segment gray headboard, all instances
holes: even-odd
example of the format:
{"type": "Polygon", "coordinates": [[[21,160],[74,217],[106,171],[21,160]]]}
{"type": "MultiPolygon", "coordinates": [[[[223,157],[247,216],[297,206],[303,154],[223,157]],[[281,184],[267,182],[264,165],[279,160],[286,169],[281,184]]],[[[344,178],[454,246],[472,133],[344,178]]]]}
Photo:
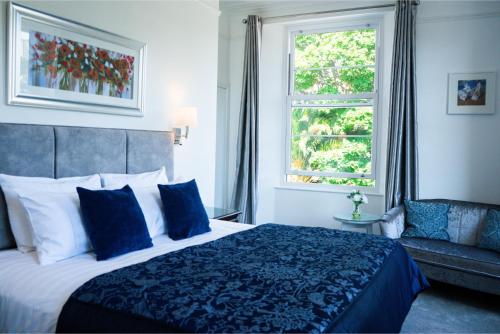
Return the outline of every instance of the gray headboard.
{"type": "MultiPolygon", "coordinates": [[[[173,179],[173,139],[170,132],[113,129],[14,124],[0,124],[0,173],[21,176],[34,176],[56,178],[88,175],[98,173],[139,173],[155,170],[165,165],[169,179],[173,179]]],[[[4,195],[0,190],[0,249],[14,248],[15,244],[10,229],[4,195]]]]}

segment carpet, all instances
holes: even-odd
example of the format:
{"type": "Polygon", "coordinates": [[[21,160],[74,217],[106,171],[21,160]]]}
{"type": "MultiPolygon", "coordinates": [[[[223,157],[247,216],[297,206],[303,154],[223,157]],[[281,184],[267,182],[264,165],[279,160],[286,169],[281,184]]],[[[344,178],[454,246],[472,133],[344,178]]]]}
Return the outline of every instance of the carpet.
{"type": "Polygon", "coordinates": [[[500,333],[500,296],[482,293],[442,283],[431,281],[431,288],[421,293],[414,302],[400,332],[405,333],[500,333]]]}

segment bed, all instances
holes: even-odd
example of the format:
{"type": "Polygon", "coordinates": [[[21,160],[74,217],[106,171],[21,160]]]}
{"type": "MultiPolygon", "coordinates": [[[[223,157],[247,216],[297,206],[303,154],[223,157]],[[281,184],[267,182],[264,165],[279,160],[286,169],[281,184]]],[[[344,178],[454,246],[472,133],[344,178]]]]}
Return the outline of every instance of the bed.
{"type": "Polygon", "coordinates": [[[94,255],[89,253],[50,265],[44,266],[39,265],[34,252],[25,254],[13,249],[0,251],[0,332],[55,332],[58,318],[63,306],[73,292],[89,280],[107,272],[149,260],[154,257],[184,248],[211,241],[233,233],[251,228],[250,226],[222,221],[211,220],[212,232],[181,241],[175,242],[165,236],[161,236],[153,240],[155,247],[132,253],[107,261],[96,262],[94,255]]]}
{"type": "MultiPolygon", "coordinates": [[[[230,222],[210,221],[212,232],[176,242],[165,236],[154,238],[154,247],[97,263],[91,252],[47,266],[39,266],[33,253],[24,254],[14,250],[5,213],[6,209],[0,197],[0,257],[0,331],[11,332],[338,332],[398,332],[413,300],[429,284],[399,243],[384,237],[329,229],[268,224],[255,227],[230,222]]],[[[98,172],[137,173],[166,166],[172,178],[172,141],[169,133],[159,132],[5,124],[0,125],[0,173],[17,175],[56,177],[86,175],[98,172]],[[36,149],[31,148],[34,141],[38,143],[36,149]]]]}

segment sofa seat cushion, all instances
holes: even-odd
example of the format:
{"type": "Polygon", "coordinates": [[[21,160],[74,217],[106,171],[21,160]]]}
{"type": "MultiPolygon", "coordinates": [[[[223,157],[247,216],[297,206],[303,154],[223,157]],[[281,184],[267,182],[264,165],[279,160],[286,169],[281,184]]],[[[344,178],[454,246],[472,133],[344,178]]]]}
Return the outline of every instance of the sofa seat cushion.
{"type": "Polygon", "coordinates": [[[446,241],[415,238],[402,238],[398,240],[407,250],[410,255],[417,261],[419,261],[471,273],[480,274],[500,279],[500,254],[496,252],[471,246],[454,243],[446,241]]]}

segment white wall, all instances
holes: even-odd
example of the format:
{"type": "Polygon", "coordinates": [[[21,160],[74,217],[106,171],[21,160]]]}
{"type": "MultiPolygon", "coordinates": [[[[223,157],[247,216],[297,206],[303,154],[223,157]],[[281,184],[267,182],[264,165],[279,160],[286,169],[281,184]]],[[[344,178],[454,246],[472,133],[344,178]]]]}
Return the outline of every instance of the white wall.
{"type": "Polygon", "coordinates": [[[228,18],[229,30],[229,58],[227,62],[229,69],[228,75],[230,86],[229,110],[228,147],[228,185],[227,192],[230,198],[233,194],[233,188],[235,183],[236,169],[236,153],[238,133],[240,108],[241,95],[243,71],[245,37],[246,25],[241,22],[243,16],[232,16],[228,18]]]}
{"type": "MultiPolygon", "coordinates": [[[[147,43],[148,48],[146,76],[146,104],[145,115],[141,118],[69,111],[50,110],[6,105],[5,87],[6,51],[4,46],[0,50],[0,122],[15,123],[44,124],[155,130],[170,130],[173,113],[176,107],[189,105],[198,106],[199,125],[190,132],[190,138],[180,147],[175,148],[174,172],[176,176],[197,179],[203,199],[208,204],[213,204],[215,181],[215,141],[218,25],[218,1],[187,1],[128,1],[124,4],[113,1],[28,1],[27,5],[50,13],[147,43]]],[[[6,13],[7,3],[3,1],[0,4],[0,45],[6,45],[6,13]]]]}
{"type": "Polygon", "coordinates": [[[228,65],[230,58],[229,50],[230,44],[229,22],[227,16],[221,15],[219,21],[218,59],[218,72],[217,87],[218,91],[217,102],[217,110],[216,163],[215,205],[219,207],[229,207],[230,201],[228,191],[228,178],[227,174],[229,157],[228,152],[230,146],[229,141],[229,126],[230,110],[229,101],[231,89],[229,77],[230,69],[228,65]]]}
{"type": "Polygon", "coordinates": [[[419,116],[420,198],[447,198],[500,204],[500,76],[500,1],[437,2],[425,1],[419,7],[417,31],[417,99],[419,116]],[[492,115],[473,116],[467,115],[447,115],[447,73],[480,72],[483,71],[497,71],[496,113],[492,115]]]}

